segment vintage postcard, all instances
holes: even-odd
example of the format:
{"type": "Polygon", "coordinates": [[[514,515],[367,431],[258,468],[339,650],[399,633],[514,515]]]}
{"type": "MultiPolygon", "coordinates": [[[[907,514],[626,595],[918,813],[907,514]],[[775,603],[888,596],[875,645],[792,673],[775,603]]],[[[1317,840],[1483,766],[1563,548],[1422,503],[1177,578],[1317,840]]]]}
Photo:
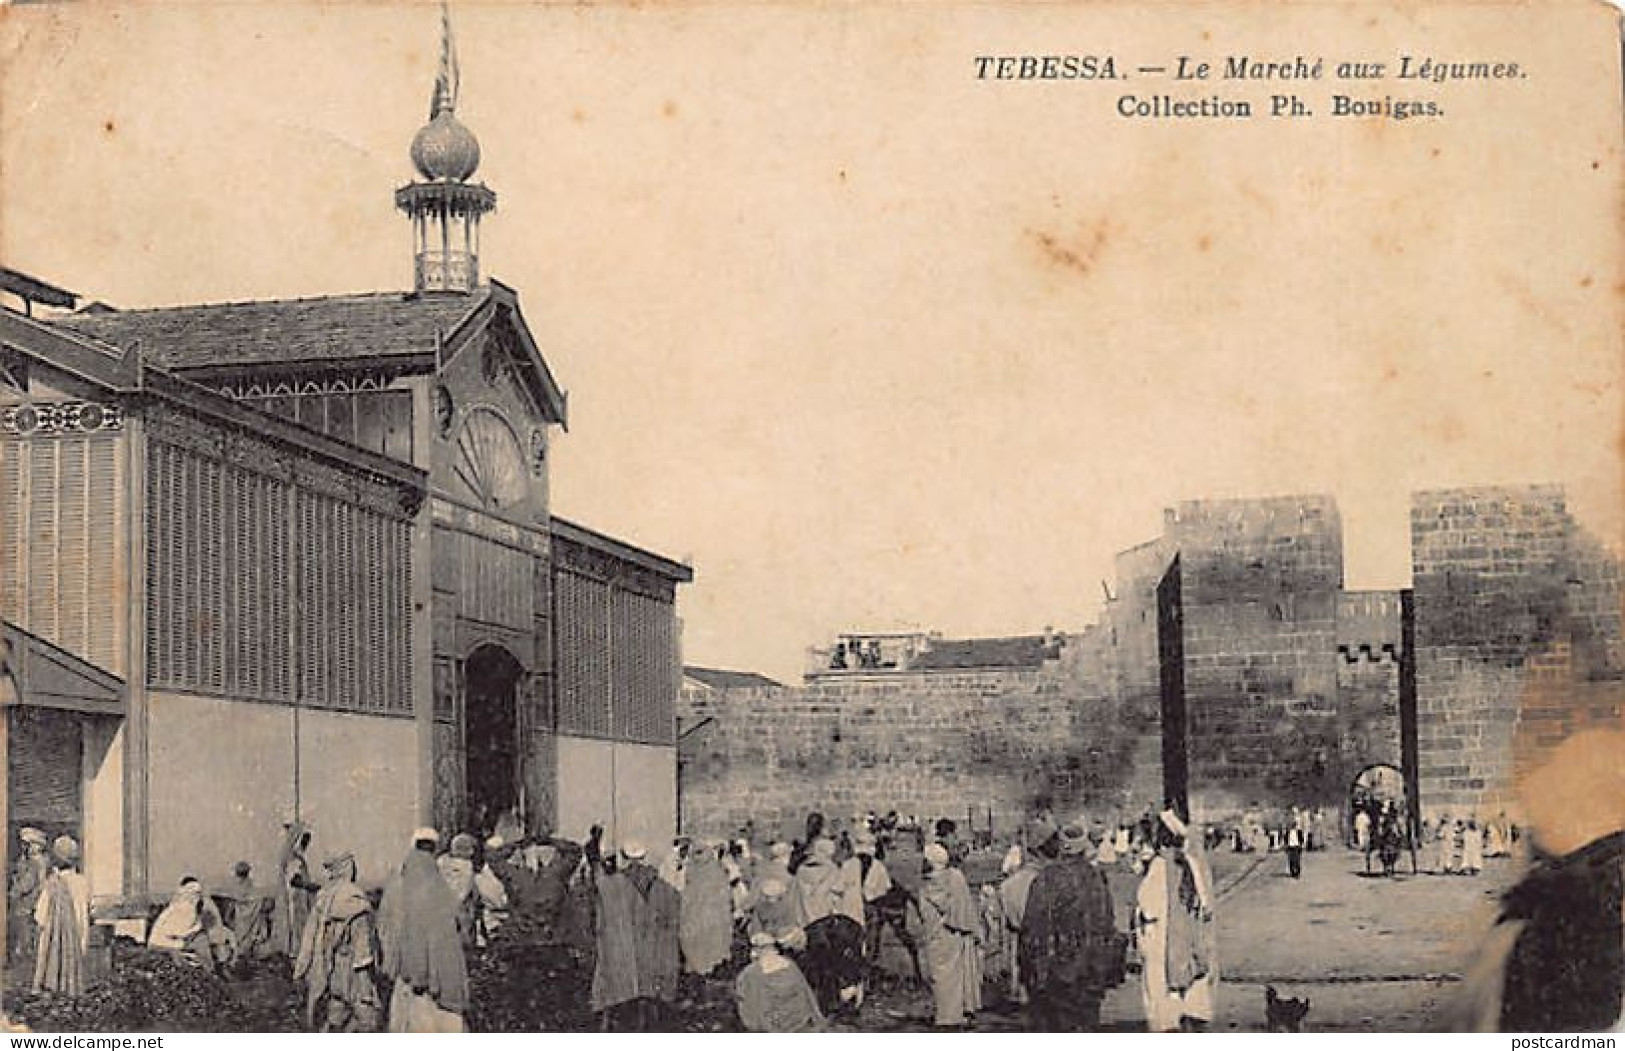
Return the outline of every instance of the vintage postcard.
{"type": "Polygon", "coordinates": [[[1602,3],[1397,2],[443,3],[0,4],[0,675],[6,1024],[35,1032],[739,1032],[1604,1031],[1618,1026],[1625,980],[1625,662],[1620,572],[1625,511],[1625,180],[1619,11],[1602,3]]]}

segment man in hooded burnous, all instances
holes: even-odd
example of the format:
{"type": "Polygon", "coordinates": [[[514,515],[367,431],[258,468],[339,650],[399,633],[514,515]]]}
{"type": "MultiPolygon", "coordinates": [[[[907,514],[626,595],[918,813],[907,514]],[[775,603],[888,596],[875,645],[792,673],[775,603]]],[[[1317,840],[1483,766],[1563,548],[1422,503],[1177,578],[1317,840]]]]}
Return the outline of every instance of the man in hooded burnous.
{"type": "Polygon", "coordinates": [[[207,894],[201,882],[193,876],[184,876],[169,903],[153,923],[146,942],[150,948],[176,954],[195,964],[217,969],[231,965],[236,959],[238,950],[235,937],[224,921],[212,897],[207,894]]]}
{"type": "Polygon", "coordinates": [[[395,984],[389,1001],[389,1032],[463,1032],[468,999],[467,966],[457,925],[457,904],[436,863],[437,831],[424,827],[414,833],[413,844],[396,875],[387,883],[379,910],[380,971],[395,984]]]}
{"type": "Polygon", "coordinates": [[[812,1032],[824,1029],[825,1020],[812,989],[795,963],[782,953],[773,936],[765,932],[758,932],[751,937],[752,959],[735,980],[736,1007],[742,1028],[749,1032],[812,1032]]]}
{"type": "Polygon", "coordinates": [[[474,863],[476,839],[468,833],[459,833],[452,838],[449,850],[437,858],[437,865],[458,906],[457,917],[458,929],[465,948],[474,946],[476,939],[476,924],[479,900],[475,885],[476,870],[474,863]]]}
{"type": "Polygon", "coordinates": [[[681,896],[680,937],[683,960],[687,970],[696,974],[708,974],[728,959],[732,949],[733,931],[732,898],[729,880],[715,844],[704,842],[691,851],[681,896]]]}
{"type": "Polygon", "coordinates": [[[240,963],[255,959],[268,952],[271,933],[271,918],[275,906],[274,899],[254,885],[252,865],[247,861],[241,860],[234,865],[232,878],[222,892],[222,896],[229,906],[229,914],[226,919],[236,941],[238,959],[240,963]]]}
{"type": "Polygon", "coordinates": [[[306,1024],[316,1026],[319,1011],[321,1032],[378,1032],[382,1018],[382,1003],[374,974],[378,959],[372,902],[356,881],[356,864],[352,853],[344,852],[325,859],[327,881],[316,897],[304,930],[293,978],[306,982],[306,1024]]]}
{"type": "Polygon", "coordinates": [[[923,922],[926,965],[933,994],[935,1012],[934,1025],[943,1028],[965,1028],[981,1006],[981,918],[961,871],[953,865],[951,852],[940,843],[932,843],[924,851],[925,872],[920,899],[920,910],[923,922]]]}
{"type": "Polygon", "coordinates": [[[84,876],[78,870],[79,848],[75,839],[65,835],[54,840],[51,849],[51,867],[36,902],[33,917],[38,933],[33,982],[34,990],[76,996],[84,990],[84,968],[89,929],[89,888],[84,876]]]}
{"type": "Polygon", "coordinates": [[[1019,968],[1030,997],[1034,1022],[1041,1031],[1054,1032],[1097,1030],[1105,991],[1121,983],[1124,945],[1117,932],[1112,900],[1105,874],[1096,864],[1086,824],[1080,821],[1066,826],[1059,834],[1059,856],[1039,870],[1028,892],[1018,946],[1019,968]]]}

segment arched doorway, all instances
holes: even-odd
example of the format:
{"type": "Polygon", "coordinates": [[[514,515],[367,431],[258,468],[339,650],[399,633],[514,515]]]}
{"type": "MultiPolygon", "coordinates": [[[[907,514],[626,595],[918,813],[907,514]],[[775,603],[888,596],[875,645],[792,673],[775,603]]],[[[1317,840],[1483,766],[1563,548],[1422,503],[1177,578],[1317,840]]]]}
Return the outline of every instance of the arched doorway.
{"type": "Polygon", "coordinates": [[[1403,814],[1406,809],[1406,794],[1403,774],[1399,768],[1388,764],[1373,764],[1360,771],[1350,784],[1347,815],[1351,831],[1354,815],[1364,809],[1374,820],[1385,802],[1390,802],[1403,814]]]}
{"type": "Polygon", "coordinates": [[[464,709],[464,827],[489,834],[503,813],[519,809],[519,751],[517,709],[517,690],[523,667],[507,650],[493,644],[477,648],[465,662],[466,689],[464,709]]]}

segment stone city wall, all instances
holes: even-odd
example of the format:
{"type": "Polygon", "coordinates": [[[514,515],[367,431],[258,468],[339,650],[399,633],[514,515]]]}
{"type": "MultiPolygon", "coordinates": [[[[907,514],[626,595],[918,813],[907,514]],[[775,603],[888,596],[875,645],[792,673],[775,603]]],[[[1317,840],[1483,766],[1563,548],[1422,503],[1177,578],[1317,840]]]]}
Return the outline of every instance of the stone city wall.
{"type": "MultiPolygon", "coordinates": [[[[874,674],[786,689],[690,693],[681,704],[681,806],[685,830],[729,833],[751,818],[773,834],[794,834],[809,809],[845,815],[869,810],[967,818],[1010,831],[1038,806],[1105,817],[1135,815],[1162,797],[1157,584],[1179,555],[1189,791],[1195,816],[1220,821],[1249,807],[1345,806],[1353,778],[1374,763],[1401,767],[1402,592],[1344,590],[1340,516],[1329,496],[1187,502],[1168,512],[1163,535],[1117,556],[1115,594],[1099,624],[1069,638],[1060,658],[1039,671],[874,674]]],[[[1618,561],[1570,518],[1557,486],[1421,492],[1413,500],[1413,594],[1419,770],[1424,814],[1509,808],[1514,776],[1578,728],[1619,719],[1625,674],[1618,561]]]]}
{"type": "Polygon", "coordinates": [[[1420,492],[1413,497],[1412,517],[1421,793],[1424,812],[1457,814],[1515,808],[1517,774],[1539,763],[1552,747],[1582,727],[1619,720],[1621,681],[1618,562],[1570,518],[1561,487],[1534,486],[1420,492]]]}
{"type": "Polygon", "coordinates": [[[1147,730],[1121,718],[1107,690],[1065,660],[1040,672],[1009,672],[996,682],[987,675],[919,674],[790,688],[719,691],[685,696],[680,714],[681,806],[683,831],[700,834],[728,834],[753,820],[760,834],[794,836],[810,809],[832,816],[891,811],[932,819],[945,815],[983,830],[990,817],[996,834],[1012,833],[1038,808],[1051,807],[1059,814],[1129,811],[1132,772],[1146,770],[1134,753],[1147,730]]]}

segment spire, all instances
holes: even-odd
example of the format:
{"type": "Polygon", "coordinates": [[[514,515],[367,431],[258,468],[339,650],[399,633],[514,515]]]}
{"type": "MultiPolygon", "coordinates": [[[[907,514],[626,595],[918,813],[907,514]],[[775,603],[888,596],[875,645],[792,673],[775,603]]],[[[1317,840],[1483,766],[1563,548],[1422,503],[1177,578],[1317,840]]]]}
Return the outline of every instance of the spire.
{"type": "Polygon", "coordinates": [[[430,114],[431,121],[443,112],[455,113],[460,87],[460,77],[448,3],[442,0],[441,22],[442,40],[440,63],[432,95],[430,114]]]}
{"type": "Polygon", "coordinates": [[[480,163],[478,139],[454,116],[460,90],[460,74],[448,7],[443,0],[441,14],[441,56],[433,88],[429,121],[413,138],[409,155],[422,180],[397,189],[394,202],[412,221],[415,262],[415,287],[417,291],[471,291],[479,285],[478,228],[481,217],[495,208],[496,194],[482,184],[468,182],[480,163]]]}

